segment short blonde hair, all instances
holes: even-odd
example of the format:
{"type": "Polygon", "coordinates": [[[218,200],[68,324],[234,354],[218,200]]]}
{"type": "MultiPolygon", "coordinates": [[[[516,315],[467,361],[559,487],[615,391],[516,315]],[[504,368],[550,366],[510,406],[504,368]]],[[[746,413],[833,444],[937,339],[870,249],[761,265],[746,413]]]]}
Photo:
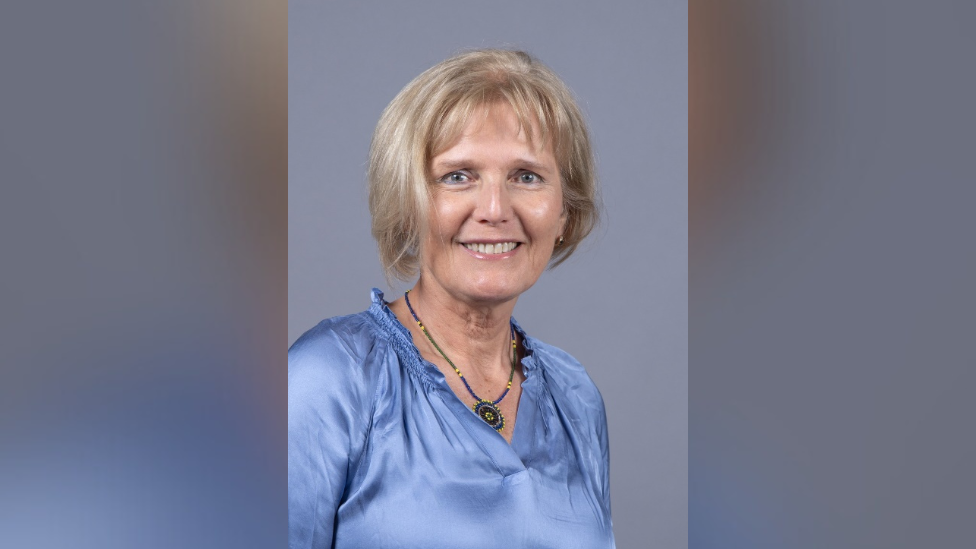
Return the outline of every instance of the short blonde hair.
{"type": "Polygon", "coordinates": [[[431,197],[429,192],[431,159],[457,142],[472,111],[496,102],[503,102],[511,106],[530,139],[542,138],[541,145],[551,144],[560,172],[566,221],[562,243],[555,248],[550,264],[550,269],[566,260],[596,225],[598,214],[595,168],[588,131],[581,112],[570,91],[554,72],[525,52],[495,49],[469,51],[448,59],[428,69],[403,88],[383,112],[373,134],[368,165],[369,208],[372,218],[372,233],[378,244],[380,259],[388,275],[405,281],[418,273],[421,242],[426,231],[431,197]],[[541,135],[534,137],[532,129],[536,123],[541,135]]]}

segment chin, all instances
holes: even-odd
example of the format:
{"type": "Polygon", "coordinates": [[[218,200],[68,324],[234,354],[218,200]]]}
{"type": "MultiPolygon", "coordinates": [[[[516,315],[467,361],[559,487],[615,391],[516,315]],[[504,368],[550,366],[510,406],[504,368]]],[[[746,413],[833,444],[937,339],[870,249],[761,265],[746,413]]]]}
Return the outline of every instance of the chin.
{"type": "Polygon", "coordinates": [[[491,280],[478,284],[474,287],[469,289],[466,293],[474,299],[481,301],[507,301],[517,298],[532,286],[532,284],[518,283],[510,283],[491,280]]]}

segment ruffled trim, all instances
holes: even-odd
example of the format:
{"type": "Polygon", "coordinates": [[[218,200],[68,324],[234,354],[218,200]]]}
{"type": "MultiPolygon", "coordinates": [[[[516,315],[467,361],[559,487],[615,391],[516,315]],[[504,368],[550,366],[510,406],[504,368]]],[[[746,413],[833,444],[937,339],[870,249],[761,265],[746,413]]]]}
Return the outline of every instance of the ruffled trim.
{"type": "MultiPolygon", "coordinates": [[[[388,305],[381,290],[373,288],[371,292],[371,299],[372,303],[368,311],[370,315],[388,336],[396,352],[403,360],[409,371],[415,375],[428,387],[432,387],[434,382],[426,362],[422,357],[413,340],[412,335],[399,321],[388,305]]],[[[536,359],[535,354],[538,341],[528,335],[513,317],[511,321],[515,330],[519,335],[525,352],[521,361],[527,379],[532,372],[541,367],[541,362],[536,359]]]]}
{"type": "Polygon", "coordinates": [[[542,365],[536,360],[535,353],[537,348],[536,345],[538,341],[527,335],[518,323],[513,317],[511,321],[516,331],[521,337],[524,355],[520,363],[525,367],[524,372],[527,379],[530,375],[530,372],[532,372],[542,365]]]}
{"type": "Polygon", "coordinates": [[[368,311],[370,315],[387,335],[397,354],[403,361],[409,371],[413,374],[428,388],[432,388],[434,383],[414,342],[410,333],[399,321],[394,313],[390,310],[382,292],[378,288],[373,288],[371,294],[372,303],[368,311]]]}

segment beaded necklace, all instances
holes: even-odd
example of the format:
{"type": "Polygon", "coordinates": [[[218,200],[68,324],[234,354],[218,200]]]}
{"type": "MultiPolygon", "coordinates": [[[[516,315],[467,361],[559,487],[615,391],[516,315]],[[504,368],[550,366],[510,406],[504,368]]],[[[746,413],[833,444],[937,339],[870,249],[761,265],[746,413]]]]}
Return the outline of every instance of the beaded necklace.
{"type": "Polygon", "coordinates": [[[476,395],[459,369],[436,343],[427,330],[412,307],[408,296],[410,289],[404,295],[407,306],[413,317],[426,337],[440,354],[452,367],[457,374],[472,397],[477,401],[472,407],[474,412],[491,427],[500,432],[504,427],[505,421],[497,406],[507,395],[512,385],[516,362],[516,340],[514,332],[514,327],[510,322],[510,328],[512,340],[512,367],[506,389],[498,399],[494,401],[483,399],[476,395]]]}

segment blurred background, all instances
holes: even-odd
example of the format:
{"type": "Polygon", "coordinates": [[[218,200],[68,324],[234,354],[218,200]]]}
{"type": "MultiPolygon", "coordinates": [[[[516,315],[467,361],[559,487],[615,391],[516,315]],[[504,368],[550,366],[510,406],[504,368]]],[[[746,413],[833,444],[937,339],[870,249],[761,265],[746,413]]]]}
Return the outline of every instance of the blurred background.
{"type": "Polygon", "coordinates": [[[976,380],[976,291],[976,225],[973,169],[976,75],[973,69],[975,3],[936,0],[932,2],[740,1],[692,0],[689,4],[689,314],[689,543],[695,548],[901,548],[970,546],[971,542],[976,441],[972,434],[976,380]]]}
{"type": "Polygon", "coordinates": [[[285,388],[287,217],[287,8],[285,2],[94,2],[7,2],[0,9],[0,243],[3,280],[0,297],[0,547],[159,547],[278,547],[286,545],[285,388]]]}

